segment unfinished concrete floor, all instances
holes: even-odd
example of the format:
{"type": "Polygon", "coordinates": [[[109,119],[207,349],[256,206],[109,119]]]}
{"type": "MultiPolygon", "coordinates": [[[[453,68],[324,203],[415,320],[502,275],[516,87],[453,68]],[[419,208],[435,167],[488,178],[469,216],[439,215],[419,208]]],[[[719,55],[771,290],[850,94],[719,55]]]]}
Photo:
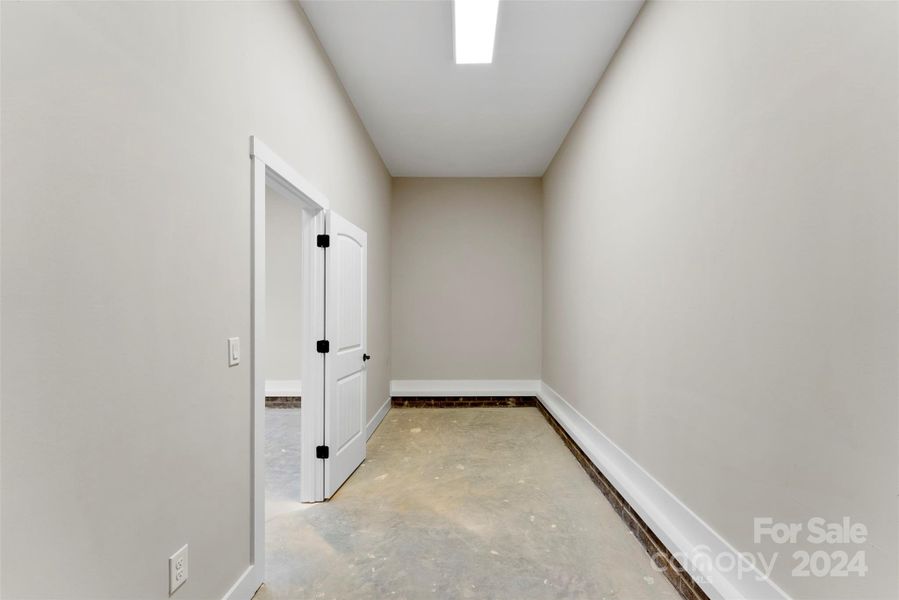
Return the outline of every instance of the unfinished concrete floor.
{"type": "Polygon", "coordinates": [[[329,502],[309,505],[267,519],[267,582],[256,595],[257,600],[321,598],[351,599],[356,598],[475,598],[521,600],[534,598],[635,600],[679,597],[663,575],[653,570],[648,556],[536,408],[392,409],[369,442],[367,460],[329,502]]]}
{"type": "Polygon", "coordinates": [[[300,501],[300,454],[301,408],[265,408],[266,441],[266,478],[265,515],[267,520],[283,513],[292,511],[302,507],[300,501]]]}

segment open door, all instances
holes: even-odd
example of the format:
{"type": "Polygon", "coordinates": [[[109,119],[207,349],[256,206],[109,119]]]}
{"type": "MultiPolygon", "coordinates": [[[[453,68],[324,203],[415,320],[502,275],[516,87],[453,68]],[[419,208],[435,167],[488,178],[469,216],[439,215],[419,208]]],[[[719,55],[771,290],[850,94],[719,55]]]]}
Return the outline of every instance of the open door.
{"type": "Polygon", "coordinates": [[[329,241],[326,272],[326,335],[329,345],[325,369],[325,443],[328,458],[324,459],[324,497],[330,498],[365,458],[366,446],[365,427],[366,405],[367,281],[367,234],[332,210],[328,216],[329,241]]]}

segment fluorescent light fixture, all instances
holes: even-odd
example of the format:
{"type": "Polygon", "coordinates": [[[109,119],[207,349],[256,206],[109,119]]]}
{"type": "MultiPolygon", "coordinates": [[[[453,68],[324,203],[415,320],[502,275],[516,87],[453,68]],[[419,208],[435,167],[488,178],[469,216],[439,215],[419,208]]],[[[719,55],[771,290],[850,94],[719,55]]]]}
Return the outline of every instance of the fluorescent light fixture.
{"type": "Polygon", "coordinates": [[[493,56],[499,0],[454,0],[455,63],[460,64],[488,64],[493,62],[493,56]]]}

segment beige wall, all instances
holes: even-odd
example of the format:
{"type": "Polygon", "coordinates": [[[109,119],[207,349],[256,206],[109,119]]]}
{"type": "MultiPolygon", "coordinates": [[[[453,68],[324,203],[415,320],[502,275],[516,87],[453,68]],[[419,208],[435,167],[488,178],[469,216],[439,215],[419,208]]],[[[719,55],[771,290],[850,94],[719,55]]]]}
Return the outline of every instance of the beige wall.
{"type": "Polygon", "coordinates": [[[392,379],[538,379],[540,374],[541,330],[541,182],[532,178],[496,179],[395,179],[392,224],[392,379]]]}
{"type": "Polygon", "coordinates": [[[781,551],[775,580],[797,598],[896,598],[897,392],[897,96],[897,16],[895,4],[827,3],[650,2],[646,5],[545,176],[543,378],[740,551],[781,551]],[[866,524],[872,534],[866,548],[870,570],[865,578],[791,578],[793,548],[752,544],[753,516],[800,522],[816,515],[838,521],[844,514],[866,524]]]}
{"type": "Polygon", "coordinates": [[[783,560],[776,581],[798,598],[896,597],[897,405],[897,72],[895,4],[853,3],[649,3],[544,178],[545,207],[539,180],[396,180],[391,221],[391,182],[305,19],[292,3],[0,3],[2,39],[2,373],[1,597],[167,597],[167,556],[190,542],[191,578],[175,597],[220,598],[249,562],[249,135],[255,133],[328,196],[334,208],[369,233],[369,417],[387,399],[389,374],[398,379],[535,379],[541,376],[739,550],[783,550],[752,545],[753,516],[792,520],[849,515],[870,527],[866,579],[790,579],[783,560]],[[236,335],[244,342],[244,363],[228,369],[224,339],[236,335]]]}
{"type": "Polygon", "coordinates": [[[2,10],[2,417],[2,591],[3,598],[168,598],[167,558],[184,543],[190,543],[190,579],[175,597],[219,599],[250,563],[250,362],[250,134],[257,135],[328,196],[334,208],[368,232],[370,332],[369,415],[388,397],[388,248],[390,179],[305,19],[294,3],[255,2],[169,3],[2,3],[2,10]],[[241,336],[245,358],[239,367],[227,368],[226,337],[241,336]]]}
{"type": "Polygon", "coordinates": [[[298,201],[287,197],[267,186],[266,196],[266,360],[264,377],[266,381],[277,380],[299,381],[302,375],[302,281],[301,277],[302,253],[302,208],[298,201]]]}

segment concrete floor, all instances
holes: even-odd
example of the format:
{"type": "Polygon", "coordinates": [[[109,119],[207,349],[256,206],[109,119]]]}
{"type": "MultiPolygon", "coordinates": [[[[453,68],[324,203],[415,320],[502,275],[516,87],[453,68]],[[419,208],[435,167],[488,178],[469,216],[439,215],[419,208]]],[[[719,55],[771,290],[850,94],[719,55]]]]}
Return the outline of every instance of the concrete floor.
{"type": "Polygon", "coordinates": [[[280,514],[299,509],[303,506],[299,501],[300,495],[300,408],[265,408],[266,434],[266,520],[270,519],[280,514]]]}
{"type": "Polygon", "coordinates": [[[475,598],[521,600],[541,598],[609,600],[678,599],[678,595],[666,579],[651,568],[649,557],[535,408],[407,409],[392,409],[369,443],[367,460],[329,502],[303,506],[267,518],[267,582],[256,595],[257,600],[324,598],[408,598],[475,598]]]}

